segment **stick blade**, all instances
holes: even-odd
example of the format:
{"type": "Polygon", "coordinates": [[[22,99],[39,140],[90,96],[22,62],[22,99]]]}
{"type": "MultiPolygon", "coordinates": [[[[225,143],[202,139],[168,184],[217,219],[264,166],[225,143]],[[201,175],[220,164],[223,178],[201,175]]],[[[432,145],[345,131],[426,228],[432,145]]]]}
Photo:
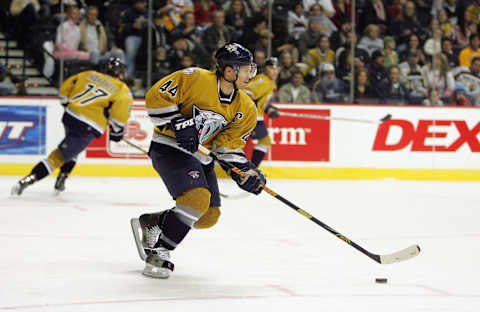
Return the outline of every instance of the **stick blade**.
{"type": "Polygon", "coordinates": [[[412,245],[412,246],[394,253],[380,256],[380,263],[383,264],[390,264],[405,261],[417,256],[420,252],[420,247],[417,245],[412,245]]]}
{"type": "Polygon", "coordinates": [[[382,122],[384,122],[390,119],[391,119],[392,115],[390,114],[388,114],[381,119],[379,120],[382,122]]]}

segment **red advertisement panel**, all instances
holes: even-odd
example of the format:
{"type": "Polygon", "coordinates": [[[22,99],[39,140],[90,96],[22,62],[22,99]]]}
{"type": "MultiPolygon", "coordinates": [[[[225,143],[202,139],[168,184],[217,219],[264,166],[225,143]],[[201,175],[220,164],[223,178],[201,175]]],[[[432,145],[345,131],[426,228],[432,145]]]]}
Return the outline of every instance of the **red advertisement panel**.
{"type": "MultiPolygon", "coordinates": [[[[271,149],[265,160],[280,161],[319,161],[326,162],[330,161],[330,120],[326,119],[319,119],[300,117],[284,116],[274,119],[270,119],[265,115],[265,122],[267,126],[272,143],[271,149]]],[[[295,113],[307,115],[330,116],[330,110],[326,109],[319,110],[313,109],[282,108],[281,112],[295,113]]],[[[245,151],[248,157],[250,157],[254,145],[251,138],[247,144],[245,151]]]]}

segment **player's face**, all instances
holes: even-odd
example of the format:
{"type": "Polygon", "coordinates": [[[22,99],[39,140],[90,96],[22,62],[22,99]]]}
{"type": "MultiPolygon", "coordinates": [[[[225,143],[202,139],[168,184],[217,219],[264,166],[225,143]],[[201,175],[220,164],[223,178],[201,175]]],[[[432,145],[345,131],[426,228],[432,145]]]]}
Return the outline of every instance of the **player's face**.
{"type": "Polygon", "coordinates": [[[256,73],[256,66],[254,65],[244,65],[239,67],[236,84],[238,89],[242,89],[245,88],[250,79],[254,77],[256,73]]]}
{"type": "Polygon", "coordinates": [[[268,65],[270,66],[266,66],[265,71],[268,77],[274,81],[276,81],[278,77],[279,73],[279,67],[277,66],[268,65]]]}

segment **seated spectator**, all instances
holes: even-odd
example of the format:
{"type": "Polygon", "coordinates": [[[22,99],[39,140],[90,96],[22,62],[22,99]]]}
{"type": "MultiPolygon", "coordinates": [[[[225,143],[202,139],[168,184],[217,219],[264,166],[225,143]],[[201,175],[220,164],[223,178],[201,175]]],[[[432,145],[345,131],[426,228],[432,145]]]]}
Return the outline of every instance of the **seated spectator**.
{"type": "MultiPolygon", "coordinates": [[[[458,23],[455,27],[455,35],[458,46],[462,48],[467,47],[469,43],[469,38],[474,34],[478,34],[478,25],[474,21],[474,15],[473,17],[470,10],[465,10],[463,19],[460,19],[458,23]]],[[[448,9],[447,12],[448,15],[448,9]]]]}
{"type": "Polygon", "coordinates": [[[428,97],[427,98],[423,100],[422,105],[429,106],[443,106],[444,104],[442,100],[440,99],[440,95],[437,89],[430,89],[428,93],[428,97]]]}
{"type": "Polygon", "coordinates": [[[97,64],[108,60],[112,57],[118,57],[125,64],[125,55],[123,51],[115,46],[108,51],[108,43],[106,33],[103,24],[98,19],[98,8],[94,6],[88,6],[86,13],[86,17],[80,24],[80,35],[81,33],[80,49],[90,53],[90,57],[93,64],[97,64]]]}
{"type": "Polygon", "coordinates": [[[455,87],[455,81],[452,73],[449,66],[448,61],[445,55],[441,53],[434,56],[432,62],[429,64],[424,66],[422,69],[423,84],[425,88],[430,89],[434,88],[438,90],[440,94],[441,98],[450,98],[451,95],[455,87]]]}
{"type": "Polygon", "coordinates": [[[469,100],[476,106],[480,106],[480,57],[475,57],[471,62],[470,68],[464,67],[460,67],[460,72],[455,75],[455,81],[456,85],[463,85],[466,90],[466,95],[469,100]]]}
{"type": "Polygon", "coordinates": [[[335,76],[335,67],[330,63],[326,62],[322,67],[321,72],[321,77],[314,85],[314,96],[317,96],[316,101],[322,103],[344,103],[347,90],[346,89],[346,84],[335,76]]]}
{"type": "Polygon", "coordinates": [[[384,65],[384,56],[382,52],[383,51],[378,50],[374,52],[373,52],[371,61],[368,67],[369,76],[369,80],[370,84],[374,90],[376,90],[378,85],[380,82],[388,77],[388,71],[384,65]]]}
{"type": "Polygon", "coordinates": [[[442,31],[442,36],[454,40],[455,38],[455,31],[454,26],[448,18],[448,16],[445,9],[441,9],[437,11],[437,16],[436,14],[439,24],[440,28],[442,31]]]}
{"type": "Polygon", "coordinates": [[[283,85],[279,90],[279,101],[286,103],[311,103],[311,93],[309,89],[304,85],[303,74],[299,70],[295,70],[293,74],[290,82],[283,85]]]}
{"type": "Polygon", "coordinates": [[[346,22],[341,25],[341,27],[335,32],[334,32],[330,38],[330,45],[331,49],[335,51],[346,44],[347,42],[347,38],[352,30],[352,26],[350,22],[346,22]]]}
{"type": "Polygon", "coordinates": [[[287,83],[291,81],[294,72],[295,72],[299,70],[295,65],[292,54],[289,50],[283,50],[279,58],[279,63],[280,67],[279,74],[277,81],[277,86],[280,87],[287,83]]]}
{"type": "Polygon", "coordinates": [[[417,11],[415,2],[411,1],[406,1],[403,7],[402,13],[399,19],[392,21],[388,29],[388,33],[393,36],[398,46],[400,51],[404,51],[406,46],[409,38],[412,34],[417,34],[422,40],[425,36],[423,29],[425,29],[418,20],[417,15],[417,11]]]}
{"type": "Polygon", "coordinates": [[[421,72],[422,68],[419,64],[419,57],[418,52],[412,51],[409,55],[408,60],[399,64],[399,67],[401,75],[401,82],[405,84],[408,89],[410,93],[410,97],[412,101],[412,104],[420,104],[425,97],[427,96],[427,92],[423,85],[423,80],[421,72]]]}
{"type": "Polygon", "coordinates": [[[146,8],[146,2],[142,0],[135,0],[131,8],[126,11],[122,18],[122,23],[123,27],[122,34],[125,39],[124,43],[126,56],[126,78],[131,81],[135,78],[136,60],[137,55],[143,40],[144,35],[148,28],[148,24],[146,8]]]}
{"type": "Polygon", "coordinates": [[[184,68],[182,64],[183,56],[187,54],[193,57],[192,63],[197,65],[203,68],[209,68],[210,60],[210,55],[203,47],[203,46],[184,38],[180,38],[173,42],[172,47],[168,52],[167,57],[170,63],[173,70],[178,70],[184,68]]]}
{"type": "Polygon", "coordinates": [[[294,5],[294,9],[288,11],[287,23],[288,33],[294,40],[298,40],[302,32],[306,31],[308,24],[308,20],[304,12],[304,8],[302,2],[298,2],[294,5]]]}
{"type": "Polygon", "coordinates": [[[451,101],[446,105],[449,106],[473,107],[471,106],[473,106],[466,96],[466,89],[464,85],[458,84],[455,88],[451,98],[451,101]]]}
{"type": "Polygon", "coordinates": [[[459,62],[460,66],[469,67],[472,59],[475,57],[479,57],[480,55],[480,38],[479,34],[474,33],[476,34],[472,34],[469,38],[469,44],[466,48],[462,49],[459,55],[459,62]]]}
{"type": "Polygon", "coordinates": [[[225,12],[225,23],[230,26],[231,26],[235,29],[237,38],[241,38],[247,26],[249,16],[246,5],[244,0],[232,0],[229,5],[225,12]]]}
{"type": "Polygon", "coordinates": [[[376,91],[379,98],[379,103],[383,104],[406,105],[411,104],[410,94],[407,88],[400,80],[400,71],[398,66],[394,65],[389,68],[389,75],[388,79],[381,81],[378,85],[376,91]]]}
{"type": "Polygon", "coordinates": [[[355,61],[357,66],[366,66],[370,61],[370,57],[367,51],[363,49],[363,47],[356,45],[357,39],[356,33],[352,30],[347,33],[346,41],[344,45],[339,48],[335,51],[335,57],[336,59],[335,64],[340,65],[340,59],[345,58],[343,55],[345,53],[351,53],[351,44],[355,45],[355,61]],[[359,61],[363,64],[358,64],[359,61]]]}
{"type": "Polygon", "coordinates": [[[320,18],[315,17],[309,19],[308,29],[301,33],[298,41],[298,45],[299,53],[302,57],[306,55],[309,50],[315,47],[318,41],[322,35],[329,35],[325,33],[320,23],[320,18]]]}
{"type": "Polygon", "coordinates": [[[453,43],[451,39],[446,37],[445,36],[442,40],[441,48],[442,50],[441,52],[446,55],[447,58],[449,63],[450,68],[453,68],[459,66],[459,59],[458,54],[454,51],[453,47],[453,43]]]}
{"type": "Polygon", "coordinates": [[[57,30],[56,39],[56,44],[55,48],[54,57],[58,59],[62,58],[66,60],[76,59],[77,60],[90,60],[90,53],[88,52],[79,50],[81,35],[80,29],[77,23],[80,18],[80,12],[78,8],[72,6],[67,9],[66,16],[67,14],[67,20],[58,26],[57,30]]]}
{"type": "Polygon", "coordinates": [[[201,44],[202,31],[197,25],[195,21],[194,13],[190,11],[186,11],[183,16],[182,21],[173,31],[171,31],[169,36],[172,41],[180,38],[184,38],[201,44]]]}
{"type": "Polygon", "coordinates": [[[374,51],[378,50],[382,50],[384,47],[384,41],[379,37],[380,35],[380,30],[378,26],[373,24],[369,25],[368,25],[364,32],[364,36],[363,36],[358,44],[358,46],[362,48],[368,52],[370,57],[374,51]]]}
{"type": "Polygon", "coordinates": [[[212,13],[217,10],[217,4],[211,0],[197,0],[195,1],[194,2],[194,9],[195,23],[200,26],[209,26],[209,25],[213,24],[213,22],[212,13]]]}
{"type": "Polygon", "coordinates": [[[330,49],[329,37],[325,35],[321,35],[317,43],[317,47],[313,49],[310,49],[305,57],[304,63],[307,65],[301,72],[305,75],[311,74],[312,76],[316,76],[320,72],[320,68],[324,62],[328,62],[335,65],[335,52],[330,49]]]}
{"type": "Polygon", "coordinates": [[[409,53],[411,52],[415,52],[418,54],[419,58],[419,64],[423,66],[426,62],[426,58],[421,47],[419,37],[415,34],[413,34],[409,37],[407,47],[404,52],[401,53],[400,56],[399,62],[402,62],[407,61],[409,53]]]}
{"type": "Polygon", "coordinates": [[[354,103],[365,104],[375,104],[377,100],[376,101],[376,97],[375,90],[370,86],[369,80],[368,69],[362,68],[356,72],[356,76],[354,88],[354,103]]]}
{"type": "Polygon", "coordinates": [[[383,53],[385,57],[384,60],[384,66],[388,69],[389,67],[398,65],[399,61],[398,55],[396,51],[396,43],[394,37],[390,36],[386,36],[384,39],[384,46],[383,53]]]}
{"type": "Polygon", "coordinates": [[[213,24],[207,27],[204,32],[202,41],[204,46],[209,53],[211,53],[219,48],[223,46],[227,43],[236,41],[236,33],[234,28],[228,25],[225,25],[225,15],[223,11],[217,10],[212,13],[213,20],[213,24]]]}

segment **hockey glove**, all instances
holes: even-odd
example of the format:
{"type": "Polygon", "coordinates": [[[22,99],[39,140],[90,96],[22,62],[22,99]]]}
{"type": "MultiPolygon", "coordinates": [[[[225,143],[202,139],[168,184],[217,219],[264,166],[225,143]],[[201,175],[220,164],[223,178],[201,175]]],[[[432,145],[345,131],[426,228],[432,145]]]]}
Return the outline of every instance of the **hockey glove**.
{"type": "Polygon", "coordinates": [[[272,105],[268,104],[265,109],[265,111],[270,118],[276,118],[280,117],[280,114],[278,108],[272,105]]]}
{"type": "Polygon", "coordinates": [[[187,150],[192,153],[197,152],[199,144],[198,132],[196,128],[194,119],[190,117],[186,116],[182,116],[178,117],[172,119],[170,123],[171,128],[174,132],[179,146],[187,150]]]}
{"type": "Polygon", "coordinates": [[[240,188],[246,191],[257,195],[261,193],[263,189],[263,187],[266,183],[266,179],[263,173],[258,169],[250,162],[236,167],[244,172],[247,176],[243,176],[234,172],[235,171],[230,171],[230,175],[233,180],[237,183],[240,188]]]}
{"type": "Polygon", "coordinates": [[[124,129],[122,128],[116,129],[116,131],[112,125],[109,125],[110,130],[109,135],[109,140],[111,141],[118,142],[122,140],[124,133],[124,129]]]}

